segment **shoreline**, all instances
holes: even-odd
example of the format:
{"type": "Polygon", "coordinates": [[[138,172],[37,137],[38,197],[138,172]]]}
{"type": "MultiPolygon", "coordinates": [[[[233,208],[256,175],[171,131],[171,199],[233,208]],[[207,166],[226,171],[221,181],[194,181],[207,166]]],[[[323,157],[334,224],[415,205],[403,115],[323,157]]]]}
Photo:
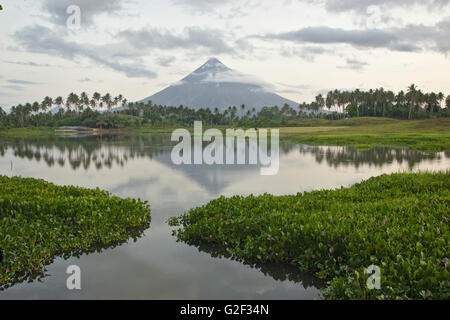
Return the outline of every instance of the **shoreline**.
{"type": "MultiPolygon", "coordinates": [[[[296,125],[280,127],[280,139],[290,141],[294,143],[318,146],[352,146],[358,149],[370,149],[377,146],[408,149],[434,153],[435,152],[450,151],[450,119],[445,118],[426,120],[415,120],[411,121],[379,118],[380,119],[361,118],[331,121],[325,120],[299,120],[296,125]]],[[[138,135],[161,134],[171,134],[177,127],[144,127],[137,128],[103,129],[94,128],[84,131],[71,132],[70,136],[74,136],[86,134],[91,135],[114,135],[127,134],[138,135]]],[[[50,137],[55,136],[64,137],[64,130],[58,135],[57,131],[63,128],[37,127],[21,128],[0,129],[0,137],[16,137],[20,138],[41,137],[50,137]]],[[[220,131],[229,128],[240,128],[236,126],[216,126],[220,131]]],[[[193,131],[193,127],[187,127],[187,131],[193,131]]],[[[205,130],[212,126],[205,126],[205,130]]]]}

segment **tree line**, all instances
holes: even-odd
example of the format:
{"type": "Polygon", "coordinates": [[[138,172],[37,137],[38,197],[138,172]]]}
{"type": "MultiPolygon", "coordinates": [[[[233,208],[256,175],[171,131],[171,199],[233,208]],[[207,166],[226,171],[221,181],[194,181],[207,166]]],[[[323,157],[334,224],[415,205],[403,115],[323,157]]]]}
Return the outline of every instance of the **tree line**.
{"type": "Polygon", "coordinates": [[[389,117],[401,119],[422,119],[434,117],[450,117],[450,95],[445,98],[444,93],[424,93],[412,84],[406,91],[401,91],[396,94],[392,91],[387,91],[382,88],[374,90],[364,91],[357,89],[353,91],[331,91],[325,96],[319,94],[312,103],[303,103],[294,108],[286,104],[282,106],[264,107],[258,112],[253,108],[248,108],[244,105],[212,110],[208,108],[193,109],[183,106],[164,106],[154,104],[150,101],[146,102],[129,102],[123,95],[113,96],[108,93],[103,95],[97,92],[90,97],[85,91],[80,94],[71,93],[65,98],[60,96],[54,99],[47,96],[40,102],[29,103],[12,106],[8,114],[0,106],[0,127],[15,127],[79,125],[90,127],[109,128],[117,128],[131,126],[151,125],[155,126],[174,125],[190,125],[195,121],[202,121],[211,125],[285,125],[290,121],[299,119],[318,118],[333,120],[348,117],[389,117]]]}
{"type": "Polygon", "coordinates": [[[442,92],[437,93],[433,92],[427,93],[422,92],[414,83],[405,91],[401,91],[396,94],[392,91],[387,91],[382,88],[374,90],[364,91],[357,89],[353,91],[341,91],[337,90],[329,92],[325,98],[320,95],[316,97],[316,103],[321,108],[334,109],[346,114],[351,117],[367,116],[384,117],[390,117],[403,119],[424,118],[428,117],[427,115],[440,113],[443,109],[450,109],[450,95],[446,97],[442,92]]]}

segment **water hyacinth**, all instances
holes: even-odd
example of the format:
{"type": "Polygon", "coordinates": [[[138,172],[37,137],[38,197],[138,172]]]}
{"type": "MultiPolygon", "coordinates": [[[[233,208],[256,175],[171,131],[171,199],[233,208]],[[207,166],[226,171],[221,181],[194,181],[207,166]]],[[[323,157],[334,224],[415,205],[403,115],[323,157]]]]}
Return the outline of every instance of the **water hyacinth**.
{"type": "Polygon", "coordinates": [[[44,274],[42,270],[47,265],[57,256],[67,258],[116,246],[127,241],[131,238],[138,239],[149,226],[150,220],[150,208],[147,203],[140,200],[119,198],[99,189],[87,189],[71,186],[59,186],[40,180],[16,177],[10,178],[0,175],[0,246],[3,252],[3,261],[0,265],[0,290],[7,288],[14,284],[27,280],[41,278],[44,274]]]}
{"type": "Polygon", "coordinates": [[[293,264],[302,270],[311,272],[330,281],[330,286],[324,293],[325,298],[332,299],[450,299],[450,280],[448,266],[450,231],[448,220],[450,216],[450,171],[437,173],[392,174],[373,178],[349,188],[308,192],[291,196],[274,196],[270,195],[226,198],[222,197],[202,207],[193,209],[183,216],[171,219],[170,225],[182,227],[174,232],[178,239],[190,244],[211,243],[227,247],[229,252],[240,259],[255,259],[261,262],[293,264]],[[363,271],[372,265],[377,265],[381,270],[381,289],[370,290],[366,284],[369,276],[363,271]]]}

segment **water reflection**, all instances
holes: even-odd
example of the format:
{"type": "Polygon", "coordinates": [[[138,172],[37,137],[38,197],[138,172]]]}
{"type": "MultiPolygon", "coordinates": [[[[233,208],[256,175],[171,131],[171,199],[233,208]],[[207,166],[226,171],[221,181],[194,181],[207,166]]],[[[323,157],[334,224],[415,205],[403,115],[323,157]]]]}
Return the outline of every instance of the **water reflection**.
{"type": "MultiPolygon", "coordinates": [[[[131,240],[135,242],[144,235],[144,232],[150,227],[149,223],[138,227],[130,228],[127,231],[128,240],[115,241],[108,244],[100,243],[93,244],[89,249],[72,248],[70,251],[56,253],[55,256],[50,259],[43,262],[45,266],[52,264],[55,260],[59,258],[64,260],[68,260],[72,258],[80,258],[81,256],[95,253],[99,254],[109,249],[113,249],[121,246],[131,240]]],[[[24,282],[33,283],[31,282],[37,281],[42,282],[47,277],[51,275],[47,273],[46,266],[40,270],[19,272],[12,275],[12,279],[0,285],[0,292],[24,282]]]]}
{"type": "Polygon", "coordinates": [[[197,248],[200,252],[204,252],[215,258],[224,258],[236,261],[255,269],[258,270],[266,276],[269,276],[278,281],[290,281],[301,284],[306,289],[311,287],[314,288],[326,288],[327,282],[310,274],[310,273],[300,271],[297,267],[287,264],[276,264],[262,263],[256,260],[250,260],[238,258],[230,253],[227,248],[218,245],[196,242],[194,243],[188,243],[188,244],[197,248]]]}
{"type": "MultiPolygon", "coordinates": [[[[98,171],[104,168],[110,169],[114,166],[124,167],[129,160],[146,158],[155,159],[171,164],[170,156],[171,148],[176,144],[170,141],[170,136],[166,135],[129,136],[111,135],[98,135],[79,138],[71,138],[55,137],[47,139],[16,139],[0,140],[0,156],[4,157],[8,150],[12,151],[14,156],[23,159],[34,160],[38,162],[44,161],[48,167],[57,166],[74,170],[88,169],[94,166],[98,171]]],[[[441,160],[443,156],[450,158],[450,152],[442,153],[426,153],[412,150],[396,149],[385,147],[376,147],[369,150],[359,150],[352,147],[327,147],[297,146],[283,140],[280,144],[280,154],[287,154],[298,148],[300,155],[313,155],[315,160],[319,164],[325,163],[330,167],[337,168],[350,166],[356,168],[367,165],[379,168],[394,162],[401,164],[406,163],[410,169],[425,160],[441,160]]],[[[208,165],[197,165],[203,169],[208,165]]]]}
{"type": "Polygon", "coordinates": [[[359,150],[352,147],[323,147],[301,146],[299,152],[304,155],[310,154],[314,155],[316,162],[320,164],[324,162],[329,166],[334,168],[349,167],[359,168],[364,165],[368,165],[378,168],[382,168],[388,164],[396,162],[399,164],[407,163],[409,169],[413,169],[418,164],[426,160],[442,160],[442,154],[438,153],[425,153],[413,150],[398,149],[394,149],[386,147],[377,147],[367,150],[359,150]]]}
{"type": "Polygon", "coordinates": [[[175,166],[171,160],[172,143],[169,135],[125,136],[106,135],[74,138],[57,137],[24,139],[14,138],[0,139],[0,174],[39,178],[61,185],[73,184],[81,187],[106,189],[117,196],[139,198],[149,202],[152,208],[152,226],[145,234],[136,234],[136,243],[117,244],[89,252],[75,252],[55,259],[45,272],[38,275],[22,275],[14,285],[0,293],[0,298],[91,299],[221,299],[316,299],[322,284],[310,275],[299,272],[294,267],[275,265],[262,265],[249,261],[233,261],[224,249],[177,243],[171,233],[173,229],[167,225],[167,218],[181,215],[191,208],[203,205],[222,195],[228,196],[271,193],[278,195],[294,194],[308,190],[347,186],[377,175],[404,170],[444,169],[450,167],[450,153],[428,154],[414,151],[383,148],[362,151],[346,147],[313,147],[296,145],[280,141],[280,170],[277,176],[261,176],[259,165],[227,166],[189,165],[175,166]],[[85,277],[83,284],[87,284],[80,293],[67,291],[65,269],[71,264],[80,265],[85,277]],[[40,279],[44,282],[33,281],[29,284],[22,281],[40,279]]]}

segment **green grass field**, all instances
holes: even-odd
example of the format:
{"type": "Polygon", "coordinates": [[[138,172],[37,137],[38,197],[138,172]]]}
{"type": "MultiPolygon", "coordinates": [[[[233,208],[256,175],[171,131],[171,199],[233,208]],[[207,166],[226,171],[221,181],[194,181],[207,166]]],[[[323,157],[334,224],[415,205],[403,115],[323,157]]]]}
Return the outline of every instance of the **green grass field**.
{"type": "Polygon", "coordinates": [[[18,128],[0,129],[0,137],[21,137],[25,138],[30,137],[46,137],[54,135],[55,130],[54,128],[44,127],[37,127],[39,128],[32,127],[28,127],[26,128],[18,128]]]}
{"type": "Polygon", "coordinates": [[[414,121],[404,121],[381,118],[360,118],[356,119],[335,121],[324,121],[318,122],[319,126],[286,127],[280,129],[280,134],[282,138],[287,139],[296,143],[318,145],[350,145],[358,147],[369,148],[375,146],[384,146],[401,147],[431,152],[437,152],[450,150],[450,119],[445,118],[428,120],[414,121]]]}

